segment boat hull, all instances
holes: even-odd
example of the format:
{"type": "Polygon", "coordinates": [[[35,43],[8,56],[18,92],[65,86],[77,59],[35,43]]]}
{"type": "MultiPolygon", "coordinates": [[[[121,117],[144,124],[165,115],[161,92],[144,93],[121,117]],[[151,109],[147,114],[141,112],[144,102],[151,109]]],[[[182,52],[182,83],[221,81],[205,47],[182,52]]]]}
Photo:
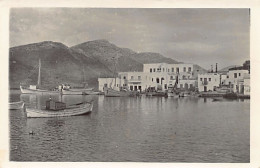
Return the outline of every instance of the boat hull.
{"type": "Polygon", "coordinates": [[[147,91],[146,96],[152,96],[163,97],[167,97],[168,96],[167,93],[163,92],[148,92],[147,91]]]}
{"type": "Polygon", "coordinates": [[[133,96],[137,96],[138,94],[134,92],[128,91],[119,91],[109,88],[104,88],[104,95],[107,97],[122,97],[133,96]]]}
{"type": "Polygon", "coordinates": [[[63,117],[74,116],[87,114],[91,112],[93,108],[93,103],[82,103],[84,104],[75,107],[65,108],[67,109],[55,111],[51,110],[44,110],[31,108],[27,108],[26,111],[27,118],[39,118],[56,117],[63,117]]]}
{"type": "Polygon", "coordinates": [[[12,110],[17,110],[25,108],[24,107],[24,102],[22,101],[18,102],[15,102],[9,103],[9,109],[12,110]]]}
{"type": "Polygon", "coordinates": [[[175,93],[169,92],[167,94],[168,97],[179,97],[179,95],[175,93]]]}
{"type": "Polygon", "coordinates": [[[35,89],[23,88],[21,85],[20,87],[21,93],[24,94],[29,94],[44,93],[60,93],[59,91],[55,91],[43,90],[39,89],[33,90],[35,89]]]}
{"type": "Polygon", "coordinates": [[[79,90],[62,90],[62,94],[65,95],[84,95],[85,93],[83,91],[79,90]]]}

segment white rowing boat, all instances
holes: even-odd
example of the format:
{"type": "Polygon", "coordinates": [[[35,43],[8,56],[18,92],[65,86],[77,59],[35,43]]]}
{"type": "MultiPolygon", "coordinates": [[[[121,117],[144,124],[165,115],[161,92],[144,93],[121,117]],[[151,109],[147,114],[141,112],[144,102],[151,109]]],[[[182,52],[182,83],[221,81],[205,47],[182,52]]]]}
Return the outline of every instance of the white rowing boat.
{"type": "Polygon", "coordinates": [[[24,107],[24,102],[22,101],[18,101],[20,102],[13,102],[9,103],[9,109],[12,110],[17,110],[25,108],[24,107]]]}
{"type": "Polygon", "coordinates": [[[93,103],[91,102],[85,102],[87,103],[83,103],[66,107],[65,109],[57,110],[38,109],[34,108],[26,108],[26,112],[27,118],[35,118],[52,117],[66,117],[70,116],[83,115],[91,112],[93,108],[93,103]]]}

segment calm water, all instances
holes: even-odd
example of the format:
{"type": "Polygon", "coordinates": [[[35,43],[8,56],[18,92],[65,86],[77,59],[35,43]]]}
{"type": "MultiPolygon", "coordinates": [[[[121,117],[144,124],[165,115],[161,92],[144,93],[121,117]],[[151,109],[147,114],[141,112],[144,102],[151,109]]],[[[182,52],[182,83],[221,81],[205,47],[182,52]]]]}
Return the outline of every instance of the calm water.
{"type": "MultiPolygon", "coordinates": [[[[154,162],[250,162],[250,104],[249,100],[236,100],[232,101],[224,100],[216,101],[210,98],[206,99],[202,98],[167,98],[155,97],[149,98],[144,96],[136,98],[116,98],[100,96],[63,96],[62,101],[71,104],[78,103],[84,101],[94,100],[94,108],[92,113],[88,115],[63,118],[30,118],[26,119],[23,112],[19,110],[14,110],[10,111],[10,149],[10,160],[15,161],[107,161],[111,162],[115,161],[154,162]],[[29,131],[34,131],[36,135],[29,135],[29,131]]],[[[26,102],[26,105],[40,108],[49,97],[49,95],[29,95],[11,94],[10,99],[14,101],[22,100],[26,102]]],[[[52,99],[61,100],[60,96],[51,95],[52,99]]]]}

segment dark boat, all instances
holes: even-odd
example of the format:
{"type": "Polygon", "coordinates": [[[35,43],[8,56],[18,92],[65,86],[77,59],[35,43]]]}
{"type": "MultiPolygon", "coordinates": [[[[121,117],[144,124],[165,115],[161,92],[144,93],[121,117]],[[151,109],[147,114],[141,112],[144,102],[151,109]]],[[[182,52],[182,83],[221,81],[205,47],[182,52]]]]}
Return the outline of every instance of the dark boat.
{"type": "Polygon", "coordinates": [[[238,97],[238,95],[237,94],[232,92],[233,93],[228,93],[223,95],[224,98],[231,99],[237,99],[238,97]]]}

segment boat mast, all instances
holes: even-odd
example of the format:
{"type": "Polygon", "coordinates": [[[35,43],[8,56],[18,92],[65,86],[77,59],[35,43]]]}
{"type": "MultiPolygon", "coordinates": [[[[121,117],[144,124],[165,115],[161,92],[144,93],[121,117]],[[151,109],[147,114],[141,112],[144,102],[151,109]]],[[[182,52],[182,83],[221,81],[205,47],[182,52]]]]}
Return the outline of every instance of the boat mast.
{"type": "Polygon", "coordinates": [[[112,57],[112,59],[114,62],[114,76],[115,80],[114,87],[116,86],[116,62],[115,57],[112,57]]]}
{"type": "Polygon", "coordinates": [[[39,57],[39,66],[38,79],[38,83],[37,83],[39,87],[41,84],[41,59],[39,57]]]}

